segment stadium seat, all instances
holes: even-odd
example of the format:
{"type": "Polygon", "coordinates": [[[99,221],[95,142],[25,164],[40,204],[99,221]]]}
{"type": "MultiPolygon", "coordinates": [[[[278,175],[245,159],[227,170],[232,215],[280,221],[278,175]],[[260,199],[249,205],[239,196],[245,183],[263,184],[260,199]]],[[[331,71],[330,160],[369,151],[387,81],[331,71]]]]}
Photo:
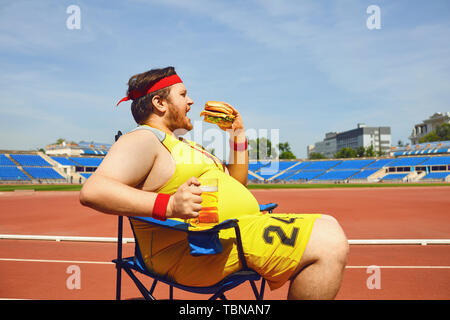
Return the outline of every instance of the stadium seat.
{"type": "Polygon", "coordinates": [[[8,158],[7,158],[5,154],[0,154],[0,166],[14,166],[14,167],[17,165],[13,162],[8,158]]]}
{"type": "Polygon", "coordinates": [[[384,167],[386,167],[391,163],[397,160],[395,159],[379,159],[374,162],[370,164],[366,167],[363,169],[380,169],[384,167]]]}
{"type": "Polygon", "coordinates": [[[30,181],[30,178],[15,166],[0,166],[0,180],[9,181],[30,181]]]}
{"type": "Polygon", "coordinates": [[[446,179],[450,174],[450,172],[446,171],[447,172],[433,172],[429,173],[422,178],[421,180],[442,180],[442,181],[446,179]]]}
{"type": "Polygon", "coordinates": [[[45,167],[51,167],[52,165],[45,160],[39,155],[27,154],[10,154],[11,158],[12,158],[22,166],[27,166],[32,167],[30,166],[45,167]]]}
{"type": "Polygon", "coordinates": [[[98,158],[80,157],[71,157],[68,159],[72,161],[75,163],[80,166],[93,167],[98,167],[102,161],[104,159],[102,158],[98,158]]]}
{"type": "Polygon", "coordinates": [[[367,179],[370,176],[378,171],[378,169],[367,169],[359,172],[349,178],[351,180],[363,179],[367,179]]]}
{"type": "Polygon", "coordinates": [[[78,164],[65,157],[58,157],[54,156],[56,157],[51,157],[54,161],[58,162],[60,165],[67,166],[77,166],[78,164]]]}
{"type": "Polygon", "coordinates": [[[374,160],[368,159],[364,159],[360,160],[345,160],[333,168],[333,170],[350,170],[361,169],[365,167],[374,162],[374,160]]]}
{"type": "Polygon", "coordinates": [[[397,173],[393,174],[388,174],[381,179],[382,180],[402,180],[410,173],[402,173],[400,174],[397,173]]]}
{"type": "Polygon", "coordinates": [[[329,180],[327,181],[334,180],[346,180],[360,171],[358,170],[331,170],[313,179],[316,180],[329,180]]]}
{"type": "Polygon", "coordinates": [[[23,167],[24,171],[25,171],[31,176],[36,179],[65,179],[65,178],[52,168],[42,167],[23,167]]]}

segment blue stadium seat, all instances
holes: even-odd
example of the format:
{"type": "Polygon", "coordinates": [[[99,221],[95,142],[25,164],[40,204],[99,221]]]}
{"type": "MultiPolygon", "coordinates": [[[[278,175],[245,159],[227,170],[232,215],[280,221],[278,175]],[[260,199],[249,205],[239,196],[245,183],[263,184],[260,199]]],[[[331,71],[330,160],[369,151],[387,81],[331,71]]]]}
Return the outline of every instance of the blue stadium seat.
{"type": "Polygon", "coordinates": [[[70,157],[69,159],[74,162],[78,165],[81,166],[94,167],[98,167],[102,161],[104,159],[102,158],[91,158],[85,157],[87,158],[79,157],[70,157]]]}
{"type": "Polygon", "coordinates": [[[388,174],[381,179],[383,180],[401,180],[406,177],[409,173],[403,173],[401,174],[388,174]]]}
{"type": "Polygon", "coordinates": [[[430,180],[434,179],[439,180],[443,180],[448,176],[450,175],[450,172],[431,172],[422,178],[421,180],[430,180]]]}
{"type": "Polygon", "coordinates": [[[305,171],[310,171],[317,170],[319,171],[328,170],[332,168],[338,164],[342,162],[342,160],[331,160],[329,161],[311,161],[309,165],[302,170],[305,171]]]}
{"type": "Polygon", "coordinates": [[[424,166],[443,165],[450,165],[450,157],[446,156],[437,156],[435,157],[431,157],[427,159],[427,160],[420,164],[420,166],[424,166]]]}
{"type": "Polygon", "coordinates": [[[11,181],[30,181],[30,178],[15,166],[14,167],[10,166],[0,166],[0,180],[11,181]]]}
{"type": "Polygon", "coordinates": [[[374,162],[368,165],[365,169],[380,169],[387,166],[391,163],[397,160],[395,159],[379,159],[374,162]]]}
{"type": "Polygon", "coordinates": [[[65,157],[58,157],[54,156],[56,157],[50,157],[54,160],[60,164],[64,166],[76,166],[77,164],[69,159],[68,159],[65,157]]]}
{"type": "Polygon", "coordinates": [[[5,154],[0,154],[0,166],[14,166],[14,167],[17,165],[13,162],[8,158],[7,158],[5,154]]]}
{"type": "Polygon", "coordinates": [[[420,165],[426,160],[430,158],[428,157],[412,157],[410,158],[400,158],[393,162],[388,165],[390,167],[400,167],[415,166],[420,165]]]}
{"type": "Polygon", "coordinates": [[[359,160],[345,160],[333,168],[333,170],[346,170],[361,169],[365,167],[374,162],[374,160],[368,159],[363,159],[359,160]]]}
{"type": "Polygon", "coordinates": [[[261,167],[259,171],[257,174],[266,179],[268,179],[281,172],[291,167],[293,167],[293,169],[297,167],[298,166],[294,166],[300,162],[297,161],[276,161],[267,166],[261,167]]]}
{"type": "Polygon", "coordinates": [[[22,166],[30,166],[47,167],[51,167],[52,165],[45,160],[39,155],[25,154],[10,154],[10,156],[22,166]]]}
{"type": "Polygon", "coordinates": [[[52,168],[42,167],[23,167],[24,171],[25,171],[31,176],[36,179],[65,179],[65,178],[52,168]]]}
{"type": "Polygon", "coordinates": [[[367,170],[363,170],[352,176],[348,179],[354,180],[359,179],[366,179],[373,174],[379,170],[380,169],[365,169],[367,170]]]}
{"type": "Polygon", "coordinates": [[[301,171],[285,179],[287,181],[305,180],[309,181],[317,177],[326,172],[327,171],[323,170],[321,171],[301,171]]]}
{"type": "Polygon", "coordinates": [[[345,180],[349,178],[351,176],[359,172],[359,170],[331,170],[313,179],[316,180],[345,180]]]}

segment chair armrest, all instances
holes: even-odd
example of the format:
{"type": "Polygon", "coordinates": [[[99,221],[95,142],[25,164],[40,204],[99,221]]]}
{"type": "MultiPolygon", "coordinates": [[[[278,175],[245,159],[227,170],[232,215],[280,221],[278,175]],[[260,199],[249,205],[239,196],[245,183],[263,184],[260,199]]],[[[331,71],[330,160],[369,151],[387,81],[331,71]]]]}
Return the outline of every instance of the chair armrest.
{"type": "Polygon", "coordinates": [[[179,220],[172,219],[168,219],[164,221],[159,220],[149,217],[141,217],[135,216],[129,218],[157,226],[190,233],[191,231],[196,233],[200,232],[205,233],[216,233],[223,229],[226,229],[234,227],[238,220],[236,219],[231,219],[225,220],[220,223],[216,224],[203,224],[195,225],[179,220]]]}
{"type": "Polygon", "coordinates": [[[168,219],[165,221],[158,220],[150,217],[131,217],[129,218],[156,226],[188,233],[188,240],[190,248],[190,254],[195,256],[202,255],[218,254],[222,252],[222,245],[219,238],[219,231],[225,229],[234,228],[238,228],[237,219],[229,219],[217,224],[206,224],[192,225],[183,221],[172,219],[168,219]]]}
{"type": "Polygon", "coordinates": [[[267,203],[269,204],[265,204],[259,205],[260,209],[261,212],[266,211],[270,212],[270,214],[273,210],[274,209],[279,205],[275,203],[267,203]]]}

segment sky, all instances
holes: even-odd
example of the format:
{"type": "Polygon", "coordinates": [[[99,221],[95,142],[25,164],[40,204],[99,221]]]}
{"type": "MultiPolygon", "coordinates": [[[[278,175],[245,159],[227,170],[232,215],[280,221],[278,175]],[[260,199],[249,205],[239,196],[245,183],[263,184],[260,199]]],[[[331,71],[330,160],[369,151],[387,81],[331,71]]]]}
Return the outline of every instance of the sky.
{"type": "Polygon", "coordinates": [[[369,126],[390,126],[394,146],[400,140],[407,142],[414,126],[437,112],[450,112],[450,2],[446,0],[423,1],[345,0],[341,1],[257,0],[240,1],[191,0],[65,1],[60,0],[20,1],[1,0],[0,8],[0,149],[36,150],[63,138],[69,141],[92,141],[111,144],[117,129],[126,132],[136,127],[130,111],[130,101],[114,106],[126,93],[128,79],[133,75],[155,68],[174,66],[186,86],[194,104],[188,115],[195,127],[201,129],[187,138],[208,145],[204,132],[214,125],[201,122],[200,112],[207,100],[227,101],[241,112],[247,132],[288,143],[297,158],[307,157],[306,147],[324,139],[326,132],[352,130],[361,122],[369,126]],[[73,11],[67,11],[72,4],[79,8],[79,20],[74,20],[73,11]],[[368,9],[372,4],[379,8],[379,15],[368,9]],[[379,22],[379,28],[372,28],[374,22],[379,22]]]}

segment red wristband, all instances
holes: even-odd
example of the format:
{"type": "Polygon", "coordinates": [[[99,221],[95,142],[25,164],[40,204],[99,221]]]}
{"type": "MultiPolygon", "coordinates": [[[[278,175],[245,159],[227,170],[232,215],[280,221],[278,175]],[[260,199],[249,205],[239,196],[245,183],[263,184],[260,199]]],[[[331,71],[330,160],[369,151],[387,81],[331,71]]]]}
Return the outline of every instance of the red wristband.
{"type": "Polygon", "coordinates": [[[166,194],[158,193],[154,204],[152,216],[155,219],[163,221],[167,220],[166,216],[166,212],[168,203],[171,195],[170,194],[166,194]]]}
{"type": "Polygon", "coordinates": [[[234,142],[234,144],[230,139],[230,147],[233,147],[234,151],[246,151],[248,147],[247,140],[246,138],[245,141],[246,142],[238,143],[234,142]]]}

